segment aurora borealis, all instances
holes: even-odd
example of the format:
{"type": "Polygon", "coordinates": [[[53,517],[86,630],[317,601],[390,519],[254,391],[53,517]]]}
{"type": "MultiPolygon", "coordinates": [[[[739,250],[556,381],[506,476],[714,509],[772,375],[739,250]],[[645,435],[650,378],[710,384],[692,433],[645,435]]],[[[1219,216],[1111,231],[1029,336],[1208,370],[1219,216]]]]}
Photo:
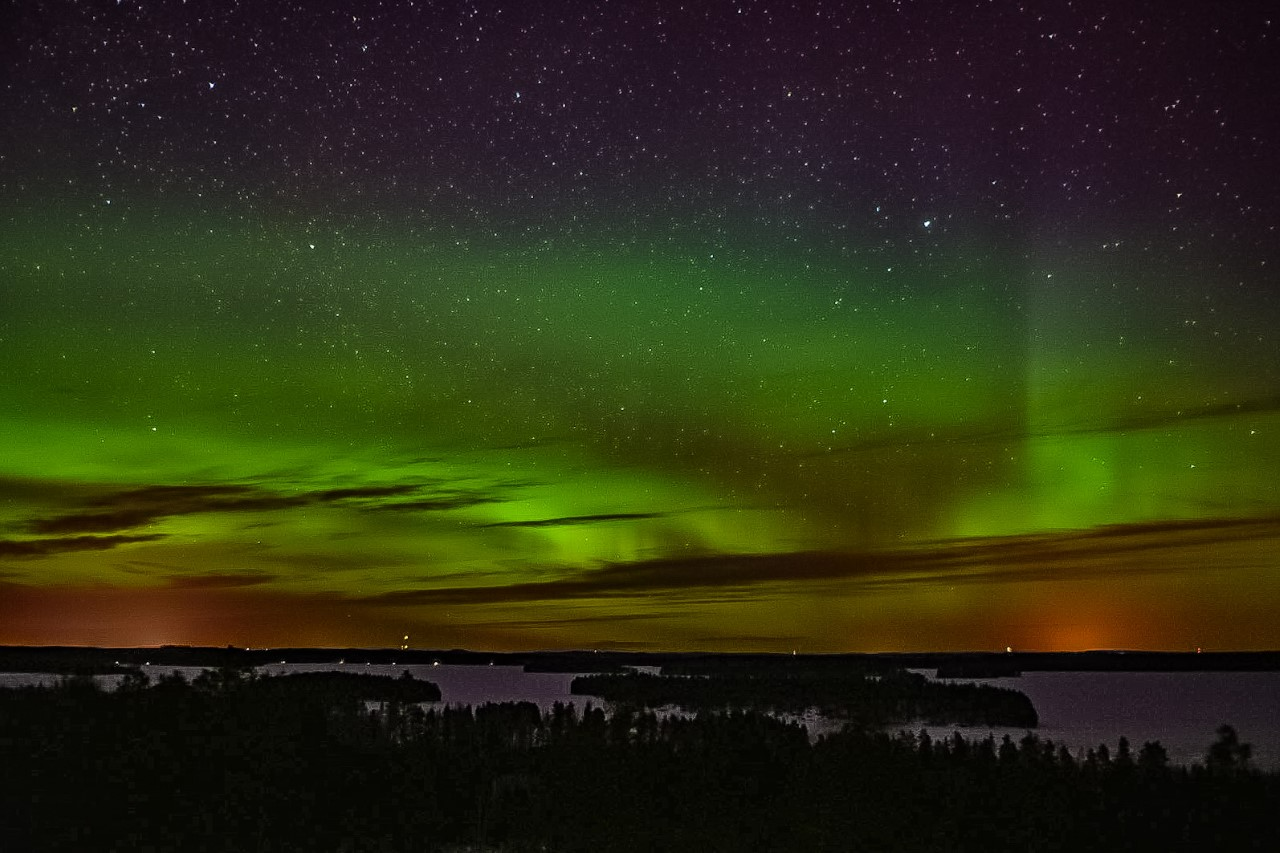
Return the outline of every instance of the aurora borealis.
{"type": "Polygon", "coordinates": [[[1280,159],[1277,155],[1277,20],[1255,3],[626,3],[55,3],[23,2],[4,34],[0,201],[0,643],[386,646],[675,649],[800,651],[1280,647],[1280,159]]]}

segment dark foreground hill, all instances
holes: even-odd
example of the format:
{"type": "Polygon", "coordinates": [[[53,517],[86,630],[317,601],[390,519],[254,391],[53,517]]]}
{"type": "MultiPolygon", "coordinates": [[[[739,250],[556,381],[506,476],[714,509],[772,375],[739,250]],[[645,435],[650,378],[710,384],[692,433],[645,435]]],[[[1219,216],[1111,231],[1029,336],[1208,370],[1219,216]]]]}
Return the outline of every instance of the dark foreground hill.
{"type": "Polygon", "coordinates": [[[686,718],[558,705],[545,715],[530,703],[442,709],[410,698],[370,700],[370,694],[394,695],[397,683],[254,677],[224,669],[190,683],[171,675],[152,685],[136,675],[108,694],[86,678],[70,678],[57,687],[0,690],[0,848],[18,851],[198,850],[203,851],[394,851],[471,850],[538,851],[901,851],[1280,850],[1280,777],[1251,770],[1246,747],[1225,727],[1201,767],[1170,767],[1159,745],[1102,747],[1077,756],[1039,739],[969,742],[855,728],[813,741],[800,726],[752,712],[712,713],[686,718]]]}

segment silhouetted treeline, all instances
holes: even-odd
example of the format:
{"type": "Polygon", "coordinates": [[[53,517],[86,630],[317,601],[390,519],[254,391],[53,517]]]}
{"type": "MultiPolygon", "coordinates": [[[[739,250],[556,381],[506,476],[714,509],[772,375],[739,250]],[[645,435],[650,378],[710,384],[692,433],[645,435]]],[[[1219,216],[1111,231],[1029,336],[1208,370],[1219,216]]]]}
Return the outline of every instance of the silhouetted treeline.
{"type": "Polygon", "coordinates": [[[586,675],[573,679],[570,692],[647,707],[675,706],[690,710],[735,708],[800,714],[808,710],[869,727],[917,721],[946,725],[988,725],[1036,728],[1038,716],[1030,700],[1018,691],[984,685],[941,683],[904,670],[862,674],[855,672],[830,673],[806,668],[790,673],[773,670],[751,675],[735,672],[713,677],[652,675],[643,673],[586,675]]]}
{"type": "Polygon", "coordinates": [[[545,715],[528,702],[455,709],[403,701],[371,703],[349,681],[254,677],[224,669],[189,683],[172,676],[150,684],[137,675],[109,694],[87,679],[69,679],[56,687],[0,691],[0,848],[5,850],[416,851],[473,849],[519,851],[910,851],[1280,850],[1276,818],[1280,777],[1251,770],[1247,748],[1225,727],[1201,767],[1170,767],[1160,745],[1101,747],[1078,756],[1037,738],[973,742],[853,728],[813,742],[803,728],[755,712],[708,713],[692,718],[558,705],[545,715]]]}
{"type": "Polygon", "coordinates": [[[113,673],[123,667],[149,664],[167,667],[258,667],[282,662],[318,664],[425,665],[437,664],[522,666],[537,672],[616,672],[635,667],[661,668],[664,673],[700,671],[704,674],[804,667],[827,672],[874,672],[903,669],[936,670],[949,677],[994,677],[1036,671],[1280,671],[1280,652],[1155,652],[1145,651],[860,653],[805,655],[738,653],[585,651],[483,652],[460,649],[438,650],[415,649],[194,647],[170,645],[153,648],[31,647],[0,646],[0,672],[113,673]]]}

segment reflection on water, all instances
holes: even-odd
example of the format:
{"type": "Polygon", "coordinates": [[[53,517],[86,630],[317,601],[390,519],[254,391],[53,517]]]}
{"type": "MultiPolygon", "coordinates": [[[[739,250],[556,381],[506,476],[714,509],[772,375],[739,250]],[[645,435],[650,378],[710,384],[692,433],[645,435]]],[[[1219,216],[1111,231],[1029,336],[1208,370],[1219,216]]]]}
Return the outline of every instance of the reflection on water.
{"type": "MultiPolygon", "coordinates": [[[[1216,728],[1225,723],[1235,727],[1242,741],[1252,744],[1255,764],[1264,769],[1280,770],[1280,672],[1030,672],[1014,679],[975,679],[970,681],[1017,689],[1029,697],[1040,717],[1039,737],[1068,745],[1073,751],[1106,743],[1113,751],[1120,735],[1128,738],[1135,752],[1147,741],[1159,740],[1175,763],[1201,761],[1209,745],[1216,739],[1216,728]]],[[[961,730],[968,735],[983,737],[989,732],[1021,738],[1026,729],[981,728],[961,730]]],[[[948,734],[952,728],[930,728],[930,735],[948,734]]]]}

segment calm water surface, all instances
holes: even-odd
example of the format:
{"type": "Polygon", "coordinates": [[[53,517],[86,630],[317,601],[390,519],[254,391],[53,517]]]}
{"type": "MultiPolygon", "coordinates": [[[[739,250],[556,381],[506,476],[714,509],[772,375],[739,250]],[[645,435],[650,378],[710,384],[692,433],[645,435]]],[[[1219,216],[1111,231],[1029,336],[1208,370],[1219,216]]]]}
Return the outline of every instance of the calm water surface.
{"type": "MultiPolygon", "coordinates": [[[[557,701],[582,707],[589,697],[571,695],[569,689],[574,673],[528,673],[518,666],[418,665],[379,665],[347,664],[339,666],[328,664],[274,664],[258,668],[260,672],[274,675],[301,672],[334,670],[397,677],[408,670],[416,679],[433,682],[441,689],[442,703],[454,705],[480,705],[488,702],[531,701],[548,711],[557,701]]],[[[603,703],[595,700],[596,706],[603,703]]]]}
{"type": "MultiPolygon", "coordinates": [[[[1216,739],[1216,728],[1225,723],[1235,727],[1242,741],[1252,744],[1255,764],[1268,769],[1280,769],[1280,672],[1237,673],[1217,672],[1031,672],[1014,679],[977,679],[972,681],[1015,689],[1027,695],[1038,712],[1040,723],[1037,736],[1065,744],[1074,751],[1104,743],[1113,751],[1120,736],[1128,737],[1135,752],[1147,741],[1159,740],[1174,762],[1187,763],[1202,760],[1209,745],[1216,739]]],[[[961,730],[984,738],[988,731],[1022,737],[1026,729],[981,729],[961,730]]],[[[929,728],[930,735],[947,734],[951,729],[929,728]]]]}

